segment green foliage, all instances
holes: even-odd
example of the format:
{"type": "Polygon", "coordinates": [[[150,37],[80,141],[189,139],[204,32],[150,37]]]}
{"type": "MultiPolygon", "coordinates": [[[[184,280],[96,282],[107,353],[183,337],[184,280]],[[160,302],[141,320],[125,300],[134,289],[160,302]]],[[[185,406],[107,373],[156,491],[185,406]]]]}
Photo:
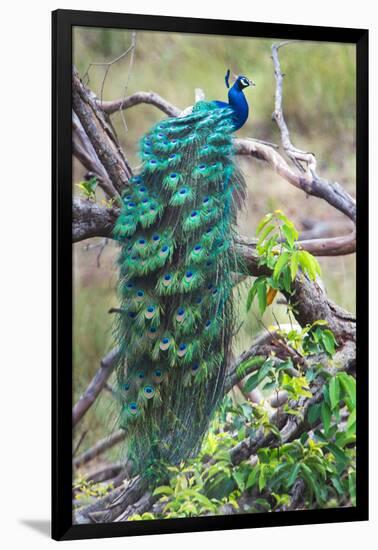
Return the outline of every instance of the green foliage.
{"type": "Polygon", "coordinates": [[[257,226],[257,235],[258,239],[257,248],[260,265],[268,267],[273,273],[268,276],[264,275],[256,278],[248,294],[246,306],[248,311],[257,295],[259,309],[262,316],[267,306],[271,304],[270,296],[274,297],[278,290],[288,294],[292,293],[292,283],[300,271],[314,281],[320,273],[320,266],[318,262],[309,252],[300,249],[300,245],[297,243],[298,233],[294,225],[280,209],[274,212],[267,214],[257,226]]]}
{"type": "Polygon", "coordinates": [[[103,497],[110,491],[114,488],[112,483],[96,483],[93,481],[88,479],[83,476],[79,476],[73,483],[73,488],[75,503],[76,506],[82,506],[91,502],[96,498],[103,497]]]}
{"type": "Polygon", "coordinates": [[[96,189],[98,184],[97,177],[93,177],[88,180],[81,181],[80,183],[76,184],[75,184],[81,191],[87,200],[91,200],[95,201],[96,199],[96,189]]]}
{"type": "MultiPolygon", "coordinates": [[[[319,320],[302,328],[296,327],[290,330],[276,329],[275,338],[292,353],[283,361],[273,353],[268,357],[258,356],[247,359],[237,368],[237,375],[243,381],[243,393],[248,394],[257,387],[265,398],[260,404],[244,402],[238,404],[228,397],[219,409],[197,457],[170,468],[169,482],[155,489],[154,495],[159,498],[160,509],[153,517],[187,517],[205,514],[221,514],[230,507],[237,512],[262,512],[279,510],[290,504],[294,487],[299,481],[302,485],[303,508],[319,508],[355,505],[355,456],[356,402],[355,381],[352,376],[333,367],[333,360],[337,347],[335,336],[325,320],[319,320]],[[279,430],[273,421],[269,402],[283,414],[297,418],[299,422],[307,421],[310,430],[300,432],[296,438],[283,441],[279,430]],[[261,432],[266,436],[273,436],[274,444],[258,449],[255,456],[236,464],[232,460],[231,450],[243,440],[256,438],[256,434],[261,432]],[[321,362],[320,357],[326,357],[326,363],[321,362]]],[[[298,234],[294,226],[280,210],[263,218],[258,228],[258,251],[261,265],[265,265],[272,271],[272,275],[257,278],[248,295],[247,306],[248,310],[256,295],[261,313],[267,308],[270,289],[290,293],[294,277],[306,275],[313,281],[320,272],[318,263],[310,254],[297,248],[298,234]]]]}
{"type": "MultiPolygon", "coordinates": [[[[265,406],[248,403],[236,405],[230,397],[226,398],[219,410],[203,443],[201,451],[197,457],[168,468],[169,478],[167,483],[156,488],[154,494],[159,500],[157,513],[133,516],[130,520],[188,517],[223,514],[230,507],[236,512],[249,512],[253,513],[273,511],[290,504],[292,491],[295,484],[301,480],[304,487],[303,496],[305,508],[324,508],[348,504],[355,505],[355,450],[352,444],[355,439],[355,425],[353,411],[353,378],[342,372],[330,377],[327,385],[333,397],[311,407],[306,418],[311,425],[320,426],[309,435],[305,433],[299,438],[272,448],[268,447],[259,449],[256,455],[235,465],[232,461],[230,451],[241,441],[248,437],[253,438],[258,430],[276,433],[277,429],[270,424],[265,406]],[[336,419],[338,410],[345,412],[345,399],[348,403],[349,416],[345,427],[341,429],[336,419]],[[320,424],[324,403],[329,411],[326,426],[320,424]],[[339,394],[335,389],[334,379],[338,380],[339,394]]],[[[307,396],[307,383],[305,379],[292,378],[282,369],[281,379],[294,397],[307,396]]],[[[274,368],[271,363],[265,370],[268,375],[274,368]]]]}

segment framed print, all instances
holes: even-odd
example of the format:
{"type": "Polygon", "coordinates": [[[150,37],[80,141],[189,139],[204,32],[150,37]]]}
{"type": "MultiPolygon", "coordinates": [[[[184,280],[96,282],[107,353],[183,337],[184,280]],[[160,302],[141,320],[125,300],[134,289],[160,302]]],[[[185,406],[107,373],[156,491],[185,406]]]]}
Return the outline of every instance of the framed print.
{"type": "Polygon", "coordinates": [[[367,142],[368,34],[366,30],[57,10],[53,15],[53,270],[54,292],[53,329],[53,539],[69,539],[364,520],[368,518],[367,362],[368,154],[367,142]]]}

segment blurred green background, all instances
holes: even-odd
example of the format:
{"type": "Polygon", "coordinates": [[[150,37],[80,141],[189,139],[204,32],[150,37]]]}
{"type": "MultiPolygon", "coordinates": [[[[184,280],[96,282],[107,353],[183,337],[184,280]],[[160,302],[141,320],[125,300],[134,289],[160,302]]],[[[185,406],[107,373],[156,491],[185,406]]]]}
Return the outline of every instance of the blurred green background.
{"type": "MultiPolygon", "coordinates": [[[[94,63],[111,61],[127,50],[131,41],[131,31],[90,28],[74,28],[74,63],[87,84],[100,98],[107,100],[120,98],[138,91],[154,91],[181,109],[193,103],[195,88],[202,88],[207,99],[226,99],[227,93],[223,78],[228,67],[232,72],[245,74],[256,82],[256,87],[247,89],[246,94],[251,107],[249,122],[237,133],[241,137],[251,137],[279,144],[279,133],[271,118],[274,101],[275,83],[270,52],[272,39],[260,39],[154,32],[137,32],[133,66],[129,72],[129,55],[112,65],[104,82],[105,66],[89,66],[94,63]]],[[[291,132],[292,141],[297,147],[314,152],[318,162],[318,171],[323,177],[340,183],[355,197],[355,45],[306,42],[294,42],[280,50],[281,67],[284,74],[284,113],[291,132]]],[[[117,277],[115,262],[116,246],[110,241],[102,251],[100,238],[74,245],[74,402],[79,397],[98,368],[100,359],[111,347],[111,316],[107,312],[116,302],[115,290],[117,277]]],[[[305,195],[258,162],[239,158],[248,186],[248,195],[244,211],[240,212],[238,223],[241,234],[253,237],[257,223],[266,212],[280,208],[292,219],[300,230],[325,224],[332,235],[348,232],[349,228],[345,218],[323,201],[305,195]]],[[[112,120],[122,146],[133,168],[137,170],[140,161],[137,156],[138,141],[150,126],[166,115],[151,105],[142,104],[124,112],[124,121],[119,113],[113,115],[112,120]]],[[[330,297],[336,302],[351,311],[355,311],[355,259],[354,255],[334,258],[320,258],[324,284],[330,297]]],[[[105,391],[78,426],[75,435],[76,440],[86,431],[80,449],[80,453],[107,433],[108,426],[114,424],[114,401],[110,392],[105,391]]],[[[262,328],[256,311],[245,317],[245,294],[248,283],[238,296],[240,321],[244,321],[235,344],[237,352],[243,350],[262,328]]],[[[85,171],[74,159],[74,184],[83,179],[85,171]]],[[[287,322],[283,306],[276,305],[273,312],[281,324],[287,322]]],[[[274,324],[274,318],[268,312],[264,317],[264,325],[274,324]]],[[[119,451],[113,449],[104,458],[119,459],[119,451]]]]}

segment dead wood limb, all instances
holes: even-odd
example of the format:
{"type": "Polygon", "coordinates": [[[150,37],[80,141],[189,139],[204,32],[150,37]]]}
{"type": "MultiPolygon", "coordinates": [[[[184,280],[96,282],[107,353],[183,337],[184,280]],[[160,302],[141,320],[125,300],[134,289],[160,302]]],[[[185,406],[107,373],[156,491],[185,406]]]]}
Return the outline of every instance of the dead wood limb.
{"type": "Polygon", "coordinates": [[[73,408],[72,417],[72,425],[75,426],[81,419],[94,402],[101,391],[112,372],[117,360],[119,351],[115,348],[109,352],[101,361],[100,367],[83,394],[80,397],[78,401],[73,408]]]}
{"type": "Polygon", "coordinates": [[[74,196],[72,207],[72,238],[73,242],[78,242],[89,238],[98,237],[112,238],[113,228],[119,214],[119,210],[114,208],[107,208],[91,200],[85,200],[74,196]]]}
{"type": "Polygon", "coordinates": [[[125,469],[123,464],[113,464],[108,466],[103,467],[98,470],[89,474],[86,478],[86,480],[91,481],[95,483],[100,483],[111,480],[117,477],[125,469]]]}
{"type": "Polygon", "coordinates": [[[96,458],[101,454],[107,450],[111,448],[125,439],[125,430],[118,430],[109,436],[104,438],[99,441],[92,447],[78,456],[73,460],[74,467],[80,467],[85,464],[96,458]]]}
{"type": "Polygon", "coordinates": [[[337,183],[332,184],[322,179],[315,175],[310,175],[298,172],[291,168],[281,154],[276,151],[273,147],[252,140],[244,139],[234,139],[235,154],[240,155],[244,155],[267,163],[272,170],[292,185],[310,195],[321,198],[355,222],[356,216],[356,204],[354,199],[337,183]]]}
{"type": "Polygon", "coordinates": [[[127,162],[108,123],[104,114],[95,101],[80,79],[77,72],[73,67],[72,88],[72,103],[74,111],[77,116],[90,142],[107,174],[112,186],[113,196],[120,194],[127,184],[129,179],[132,174],[127,162]]]}
{"type": "Polygon", "coordinates": [[[98,106],[106,113],[110,115],[122,110],[127,109],[140,104],[149,104],[156,107],[169,116],[176,117],[181,113],[181,109],[180,109],[167,101],[156,93],[151,91],[149,92],[139,91],[129,96],[118,100],[97,102],[98,106]]]}

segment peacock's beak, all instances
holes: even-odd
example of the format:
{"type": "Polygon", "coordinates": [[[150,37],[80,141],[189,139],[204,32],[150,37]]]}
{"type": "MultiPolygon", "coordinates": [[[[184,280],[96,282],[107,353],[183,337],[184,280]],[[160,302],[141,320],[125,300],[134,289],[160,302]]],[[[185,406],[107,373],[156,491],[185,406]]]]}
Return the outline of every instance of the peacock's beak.
{"type": "Polygon", "coordinates": [[[256,86],[255,82],[250,79],[249,78],[249,82],[250,86],[256,86]]]}

